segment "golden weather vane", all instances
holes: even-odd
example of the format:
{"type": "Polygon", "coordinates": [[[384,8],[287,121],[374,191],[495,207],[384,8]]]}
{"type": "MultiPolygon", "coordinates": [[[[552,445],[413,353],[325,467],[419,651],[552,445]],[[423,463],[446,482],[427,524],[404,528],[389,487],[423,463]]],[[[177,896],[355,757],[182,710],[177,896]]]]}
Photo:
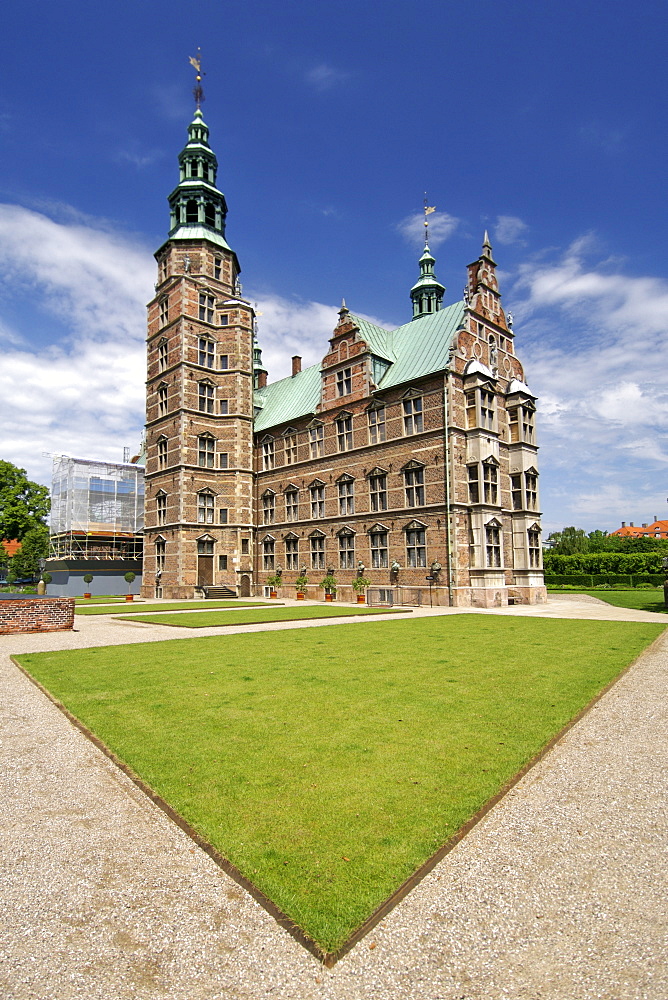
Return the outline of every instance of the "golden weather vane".
{"type": "Polygon", "coordinates": [[[428,203],[427,193],[425,191],[424,204],[424,210],[425,244],[426,246],[428,243],[428,216],[432,213],[436,211],[436,206],[430,207],[428,203]]]}
{"type": "Polygon", "coordinates": [[[195,98],[197,110],[201,108],[201,105],[204,100],[204,94],[202,84],[202,77],[205,75],[202,71],[201,67],[202,63],[201,56],[201,50],[198,46],[197,57],[189,57],[189,61],[190,63],[196,71],[196,83],[193,92],[195,98]]]}

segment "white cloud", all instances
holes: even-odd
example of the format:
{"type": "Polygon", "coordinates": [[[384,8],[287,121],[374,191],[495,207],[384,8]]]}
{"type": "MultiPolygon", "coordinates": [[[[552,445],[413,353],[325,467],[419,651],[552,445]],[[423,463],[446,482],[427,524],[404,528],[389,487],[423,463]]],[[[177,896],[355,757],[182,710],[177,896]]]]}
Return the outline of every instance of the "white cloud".
{"type": "Polygon", "coordinates": [[[0,433],[0,456],[28,469],[31,477],[50,484],[50,462],[42,452],[60,452],[115,461],[121,460],[124,445],[136,448],[143,423],[143,382],[145,375],[145,303],[150,298],[154,273],[150,252],[133,239],[108,230],[79,223],[59,223],[40,213],[16,205],[0,205],[0,275],[6,298],[10,289],[16,302],[27,307],[25,325],[17,331],[15,322],[3,344],[0,383],[3,417],[0,433]],[[66,338],[54,341],[48,330],[55,316],[68,331],[66,338]],[[39,329],[32,329],[37,311],[39,329]]]}
{"type": "Polygon", "coordinates": [[[347,81],[351,75],[347,72],[325,63],[320,63],[312,68],[307,72],[305,77],[307,82],[312,85],[318,90],[323,91],[331,89],[338,85],[347,81]]]}
{"type": "Polygon", "coordinates": [[[519,217],[503,215],[498,215],[494,230],[494,241],[506,245],[516,244],[521,246],[526,245],[526,241],[524,237],[528,230],[528,226],[519,217]]]}
{"type": "Polygon", "coordinates": [[[525,364],[527,381],[540,396],[539,415],[544,507],[548,528],[574,523],[591,529],[598,526],[613,530],[622,520],[648,521],[665,506],[668,453],[668,386],[663,375],[668,364],[668,283],[663,279],[609,272],[609,262],[590,262],[593,241],[588,236],[575,242],[558,261],[524,264],[513,293],[524,296],[515,309],[518,353],[525,364]]]}
{"type": "MultiPolygon", "coordinates": [[[[434,249],[450,237],[459,224],[459,219],[445,212],[435,212],[428,216],[428,236],[430,248],[434,249]]],[[[423,246],[425,237],[424,214],[419,211],[406,217],[397,224],[396,228],[409,243],[416,246],[423,246]]]]}

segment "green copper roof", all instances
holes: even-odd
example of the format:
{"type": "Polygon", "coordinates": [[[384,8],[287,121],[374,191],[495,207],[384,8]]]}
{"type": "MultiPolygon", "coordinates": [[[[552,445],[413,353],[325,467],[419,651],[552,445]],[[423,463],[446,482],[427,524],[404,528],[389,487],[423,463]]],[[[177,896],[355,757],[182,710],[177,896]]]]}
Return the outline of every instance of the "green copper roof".
{"type": "MultiPolygon", "coordinates": [[[[459,301],[430,315],[415,319],[392,331],[386,330],[367,321],[351,315],[351,320],[359,327],[360,336],[369,344],[370,353],[391,362],[378,387],[379,391],[411,382],[422,377],[445,369],[448,363],[449,349],[464,317],[465,302],[459,301]]],[[[264,431],[279,425],[283,425],[315,412],[320,400],[321,382],[320,365],[315,365],[297,374],[268,385],[255,393],[256,406],[261,408],[255,419],[255,433],[264,431]]]]}
{"type": "Polygon", "coordinates": [[[226,250],[233,252],[220,232],[208,227],[195,224],[183,224],[169,235],[169,240],[206,240],[217,245],[226,250]]]}

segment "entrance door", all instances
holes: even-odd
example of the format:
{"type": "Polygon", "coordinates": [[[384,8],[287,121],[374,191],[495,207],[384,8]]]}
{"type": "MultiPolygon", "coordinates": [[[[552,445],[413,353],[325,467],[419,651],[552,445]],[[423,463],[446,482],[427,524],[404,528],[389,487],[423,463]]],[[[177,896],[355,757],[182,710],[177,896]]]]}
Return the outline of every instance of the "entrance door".
{"type": "Polygon", "coordinates": [[[241,576],[240,583],[240,597],[250,597],[250,577],[245,574],[241,576]]]}
{"type": "Polygon", "coordinates": [[[214,544],[212,539],[203,538],[198,540],[197,545],[198,558],[197,569],[197,586],[201,588],[213,586],[213,578],[214,544]]]}

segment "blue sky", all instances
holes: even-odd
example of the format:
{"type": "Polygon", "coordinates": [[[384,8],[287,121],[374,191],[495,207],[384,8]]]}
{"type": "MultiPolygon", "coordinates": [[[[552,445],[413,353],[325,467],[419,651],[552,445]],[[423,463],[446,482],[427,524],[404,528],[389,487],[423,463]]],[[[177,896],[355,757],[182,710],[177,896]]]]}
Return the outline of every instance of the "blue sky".
{"type": "Polygon", "coordinates": [[[516,345],[530,386],[540,396],[541,498],[546,531],[568,524],[612,530],[621,522],[666,518],[668,301],[666,262],[666,1],[539,4],[534,0],[367,3],[258,2],[115,0],[110,4],[8,0],[3,10],[4,49],[0,75],[0,456],[24,467],[38,481],[50,483],[49,452],[121,461],[124,445],[136,449],[143,421],[145,305],[155,279],[153,252],[164,240],[168,228],[167,196],[177,181],[177,160],[193,110],[190,56],[201,46],[206,74],[204,110],[229,208],[227,237],[241,260],[244,293],[259,305],[260,341],[271,378],[281,377],[293,352],[312,364],[323,355],[342,295],[351,309],[392,327],[408,320],[419,251],[419,214],[425,190],[434,206],[431,244],[448,302],[460,298],[467,263],[478,255],[484,228],[490,231],[506,306],[515,316],[516,345]]]}

